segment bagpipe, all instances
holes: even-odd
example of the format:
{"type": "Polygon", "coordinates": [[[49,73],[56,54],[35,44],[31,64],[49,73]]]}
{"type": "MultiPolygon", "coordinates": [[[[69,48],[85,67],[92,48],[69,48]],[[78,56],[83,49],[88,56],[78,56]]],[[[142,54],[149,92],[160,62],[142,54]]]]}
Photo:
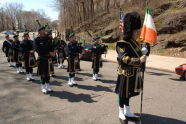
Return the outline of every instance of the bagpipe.
{"type": "Polygon", "coordinates": [[[83,43],[79,42],[77,44],[77,48],[79,53],[82,53],[84,48],[83,45],[83,43]]]}
{"type": "MultiPolygon", "coordinates": [[[[102,44],[100,44],[99,49],[101,54],[103,54],[107,52],[108,50],[108,45],[102,44]]],[[[91,33],[87,30],[86,31],[90,37],[94,40],[95,40],[91,33]]]]}

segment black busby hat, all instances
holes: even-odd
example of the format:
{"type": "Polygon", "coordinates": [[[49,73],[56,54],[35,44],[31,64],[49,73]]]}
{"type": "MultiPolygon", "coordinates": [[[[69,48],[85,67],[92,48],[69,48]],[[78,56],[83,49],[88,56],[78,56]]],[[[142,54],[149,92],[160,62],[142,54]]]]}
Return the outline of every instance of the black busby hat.
{"type": "Polygon", "coordinates": [[[14,38],[19,37],[19,36],[20,35],[16,34],[12,37],[14,38]]]}
{"type": "Polygon", "coordinates": [[[127,13],[125,16],[124,21],[124,40],[130,40],[132,38],[132,34],[134,30],[139,29],[140,29],[142,25],[140,15],[136,12],[129,12],[131,13],[127,13]]]}
{"type": "Polygon", "coordinates": [[[69,34],[69,38],[75,36],[75,33],[73,32],[69,34]]]}
{"type": "Polygon", "coordinates": [[[29,33],[27,32],[26,31],[23,35],[23,37],[28,36],[29,36],[29,33]]]}

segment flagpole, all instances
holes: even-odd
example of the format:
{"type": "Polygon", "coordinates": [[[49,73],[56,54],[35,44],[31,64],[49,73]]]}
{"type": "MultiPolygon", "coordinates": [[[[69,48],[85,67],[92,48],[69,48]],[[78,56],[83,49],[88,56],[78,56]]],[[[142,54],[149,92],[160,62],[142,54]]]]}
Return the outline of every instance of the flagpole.
{"type": "MultiPolygon", "coordinates": [[[[120,31],[120,40],[123,40],[123,32],[120,31]]],[[[122,8],[120,8],[120,18],[121,16],[122,8]]],[[[122,28],[123,28],[123,27],[122,26],[122,28]]]]}
{"type": "MultiPolygon", "coordinates": [[[[142,124],[142,116],[143,102],[143,97],[144,83],[144,76],[146,65],[146,61],[143,66],[142,75],[142,84],[141,97],[140,111],[140,124],[142,124]]],[[[147,0],[146,3],[146,8],[147,10],[148,6],[149,1],[147,0]]],[[[145,12],[146,14],[146,9],[145,12]]]]}

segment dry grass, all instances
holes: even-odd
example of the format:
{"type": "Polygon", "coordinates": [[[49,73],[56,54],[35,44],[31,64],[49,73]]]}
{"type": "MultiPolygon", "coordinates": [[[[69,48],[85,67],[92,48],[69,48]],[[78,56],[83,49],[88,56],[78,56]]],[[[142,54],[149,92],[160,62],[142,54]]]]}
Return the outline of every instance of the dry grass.
{"type": "Polygon", "coordinates": [[[155,49],[157,50],[152,49],[151,54],[159,55],[166,56],[177,57],[182,58],[186,58],[186,48],[185,47],[181,47],[179,48],[175,48],[161,49],[155,49]]]}

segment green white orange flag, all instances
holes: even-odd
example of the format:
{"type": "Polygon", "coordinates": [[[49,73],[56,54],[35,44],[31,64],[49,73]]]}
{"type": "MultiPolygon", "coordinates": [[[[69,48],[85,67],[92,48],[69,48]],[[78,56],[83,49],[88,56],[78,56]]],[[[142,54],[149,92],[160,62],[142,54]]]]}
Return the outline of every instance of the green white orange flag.
{"type": "Polygon", "coordinates": [[[145,41],[143,42],[147,42],[154,45],[155,44],[157,44],[157,34],[154,22],[151,14],[151,10],[150,9],[146,9],[146,13],[144,23],[142,29],[140,38],[143,40],[145,41]]]}

